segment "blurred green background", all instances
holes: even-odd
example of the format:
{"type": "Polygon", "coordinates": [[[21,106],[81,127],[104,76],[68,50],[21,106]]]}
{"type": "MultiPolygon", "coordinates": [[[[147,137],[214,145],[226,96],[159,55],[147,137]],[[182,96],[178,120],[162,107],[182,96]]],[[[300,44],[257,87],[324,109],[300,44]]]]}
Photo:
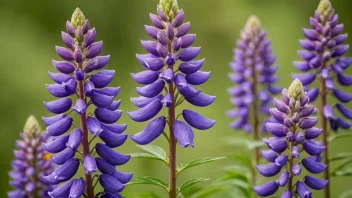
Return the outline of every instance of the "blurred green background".
{"type": "MultiPolygon", "coordinates": [[[[41,102],[53,99],[46,90],[44,85],[51,82],[47,74],[47,70],[54,71],[50,59],[58,59],[54,46],[62,44],[60,32],[65,30],[65,22],[70,19],[72,13],[76,7],[80,7],[90,22],[97,30],[97,40],[104,40],[104,46],[102,54],[111,54],[111,61],[106,68],[115,69],[117,73],[112,85],[120,85],[122,89],[119,95],[123,102],[120,108],[125,111],[136,109],[128,99],[132,96],[137,96],[133,89],[138,85],[130,77],[130,72],[137,72],[142,70],[135,57],[135,53],[144,53],[139,41],[141,39],[149,39],[143,28],[143,24],[150,24],[148,13],[155,13],[158,0],[105,0],[93,1],[45,0],[25,1],[4,0],[0,2],[0,123],[0,179],[0,197],[5,197],[5,192],[10,189],[8,182],[8,172],[10,168],[10,161],[14,158],[12,153],[16,140],[28,115],[33,114],[39,118],[44,115],[49,115],[41,102]]],[[[192,27],[191,32],[198,34],[194,46],[202,46],[200,57],[206,57],[206,63],[202,69],[212,71],[212,75],[209,81],[201,87],[205,93],[218,96],[212,106],[196,109],[207,117],[217,120],[217,124],[209,131],[195,131],[195,148],[179,149],[177,154],[179,163],[188,161],[197,157],[214,156],[222,156],[241,151],[225,144],[227,137],[242,137],[247,135],[243,132],[230,130],[228,124],[231,120],[225,116],[225,111],[232,108],[226,88],[232,85],[227,78],[227,74],[230,70],[228,64],[232,57],[232,49],[241,29],[250,15],[255,14],[260,18],[263,26],[267,31],[268,39],[272,40],[274,53],[278,56],[277,63],[279,67],[278,74],[281,79],[278,84],[286,88],[291,82],[290,73],[295,71],[291,61],[299,59],[296,52],[299,48],[298,39],[303,38],[301,28],[308,27],[308,19],[314,12],[319,0],[179,0],[179,6],[185,10],[185,21],[191,21],[192,27]]],[[[161,163],[138,159],[132,159],[129,163],[122,167],[123,170],[134,172],[135,176],[151,175],[167,180],[167,170],[161,163]]],[[[221,167],[231,163],[230,159],[201,166],[185,173],[179,178],[179,182],[192,177],[209,177],[213,179],[221,177],[222,172],[221,167]]],[[[332,0],[333,5],[339,16],[339,22],[345,24],[344,32],[348,33],[352,32],[352,0],[332,0]]],[[[332,197],[338,197],[342,191],[352,187],[351,177],[332,178],[332,197]]],[[[338,141],[332,144],[330,149],[332,154],[343,151],[352,151],[350,140],[338,141]]],[[[146,125],[142,123],[133,123],[125,113],[119,123],[125,123],[129,125],[127,133],[131,134],[139,131],[146,125]]],[[[136,193],[155,189],[145,186],[128,186],[124,192],[127,197],[134,197],[136,193]]],[[[117,150],[123,153],[130,153],[138,150],[131,140],[117,150]]],[[[155,143],[167,147],[163,138],[159,138],[155,143]]],[[[320,192],[316,192],[314,197],[322,197],[320,192]]],[[[352,43],[350,38],[346,43],[352,43]]],[[[347,73],[352,73],[350,68],[347,73]]]]}

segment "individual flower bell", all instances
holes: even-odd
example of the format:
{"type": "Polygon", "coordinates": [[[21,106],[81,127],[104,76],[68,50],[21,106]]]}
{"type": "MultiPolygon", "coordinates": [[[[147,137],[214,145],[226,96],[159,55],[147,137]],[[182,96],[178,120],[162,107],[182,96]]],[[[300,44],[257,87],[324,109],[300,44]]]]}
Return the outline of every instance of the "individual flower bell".
{"type": "MultiPolygon", "coordinates": [[[[259,19],[255,16],[250,16],[245,27],[241,32],[241,39],[237,41],[237,47],[233,50],[234,54],[233,61],[229,64],[234,73],[229,73],[229,79],[237,85],[229,88],[228,91],[231,97],[231,102],[236,108],[227,112],[228,117],[236,119],[235,121],[230,124],[230,127],[235,130],[243,129],[244,131],[258,133],[259,124],[265,124],[269,119],[267,115],[270,115],[269,109],[272,102],[272,96],[281,92],[282,88],[275,86],[275,85],[279,78],[275,76],[278,66],[275,65],[276,57],[272,55],[271,42],[266,39],[266,31],[262,29],[259,19]],[[250,117],[254,117],[253,123],[250,123],[250,117]],[[262,117],[263,119],[258,120],[258,117],[262,117]],[[261,114],[266,116],[257,116],[261,114]]],[[[260,127],[264,130],[265,130],[265,127],[260,127]]]]}
{"type": "Polygon", "coordinates": [[[16,198],[35,197],[50,198],[48,192],[52,190],[54,186],[46,183],[43,179],[42,176],[50,174],[54,168],[54,164],[50,160],[50,154],[42,148],[41,143],[49,139],[48,135],[42,132],[41,128],[38,122],[34,116],[30,116],[27,120],[25,124],[24,129],[22,133],[20,133],[21,140],[16,141],[17,150],[14,151],[15,159],[11,164],[13,170],[9,174],[11,179],[10,184],[15,190],[8,192],[7,194],[9,198],[16,198]]]}
{"type": "Polygon", "coordinates": [[[62,41],[68,47],[56,47],[57,54],[64,60],[60,61],[53,60],[52,63],[59,73],[49,72],[49,76],[56,83],[47,85],[48,91],[54,96],[60,98],[50,102],[44,102],[45,107],[51,112],[58,115],[43,117],[43,121],[47,127],[46,133],[55,138],[44,143],[43,148],[47,151],[54,154],[51,159],[57,166],[56,170],[43,178],[47,183],[58,186],[48,194],[52,197],[79,197],[84,196],[90,198],[95,197],[92,179],[95,175],[105,191],[97,193],[107,197],[111,193],[119,197],[125,185],[132,177],[131,173],[118,172],[114,166],[126,164],[131,156],[118,153],[113,149],[122,145],[127,140],[127,135],[123,133],[127,126],[126,124],[115,124],[121,117],[122,111],[118,110],[121,100],[114,100],[120,91],[120,87],[108,87],[115,75],[115,71],[103,69],[109,61],[110,56],[99,56],[102,49],[102,41],[95,42],[96,38],[96,31],[94,27],[90,29],[88,21],[78,7],[73,14],[71,21],[66,23],[67,33],[62,32],[62,41]],[[81,164],[85,172],[85,178],[73,178],[81,164]],[[73,118],[69,115],[74,111],[80,118],[80,125],[77,121],[72,130],[73,118]],[[108,172],[97,162],[102,160],[113,168],[108,172]],[[93,145],[92,140],[97,136],[105,143],[97,143],[93,145]],[[88,112],[88,106],[94,106],[93,112],[88,112]],[[112,188],[110,182],[120,187],[112,188]],[[97,174],[98,170],[104,174],[97,174]],[[94,156],[95,151],[99,157],[94,156]]]}
{"type": "Polygon", "coordinates": [[[303,33],[306,38],[305,40],[300,40],[300,43],[303,49],[298,51],[299,56],[304,60],[294,62],[295,68],[303,73],[293,74],[293,78],[298,78],[302,83],[304,85],[311,102],[315,101],[318,98],[325,101],[329,93],[339,101],[335,105],[324,102],[324,118],[330,122],[330,127],[332,131],[336,131],[340,128],[344,129],[348,129],[352,127],[352,123],[346,120],[352,120],[352,110],[348,109],[345,105],[352,100],[352,94],[343,91],[336,84],[347,87],[352,86],[352,77],[343,73],[352,64],[352,57],[343,57],[349,48],[349,45],[344,44],[347,38],[347,34],[343,34],[344,24],[338,24],[338,16],[335,12],[329,0],[322,0],[315,12],[314,17],[310,17],[310,21],[311,29],[303,28],[303,33]],[[310,85],[318,79],[322,85],[322,89],[310,85]],[[342,116],[334,115],[334,110],[339,112],[342,116]]]}
{"type": "Polygon", "coordinates": [[[319,174],[328,166],[320,163],[320,156],[326,147],[314,140],[322,133],[322,130],[314,127],[319,120],[315,117],[311,117],[314,111],[314,106],[307,103],[309,100],[308,94],[304,91],[302,83],[296,78],[289,88],[282,91],[282,100],[275,99],[275,108],[269,109],[275,121],[266,123],[266,129],[275,137],[264,138],[264,142],[270,150],[262,150],[262,156],[270,163],[263,165],[257,165],[257,169],[260,174],[266,177],[271,177],[280,174],[276,181],[271,181],[265,184],[254,186],[254,191],[260,196],[271,196],[277,191],[279,187],[283,187],[287,186],[287,191],[286,189],[280,197],[290,198],[296,195],[306,198],[312,197],[312,193],[309,189],[322,190],[329,181],[322,179],[307,175],[300,177],[303,178],[293,185],[293,177],[301,175],[301,165],[309,172],[315,174],[319,174]],[[300,152],[304,151],[310,156],[300,159],[300,152]]]}
{"type": "Polygon", "coordinates": [[[140,72],[131,74],[132,78],[141,85],[134,90],[141,96],[131,98],[132,103],[141,109],[127,113],[131,119],[137,122],[145,122],[151,120],[147,125],[144,130],[131,136],[131,139],[138,144],[143,145],[150,143],[162,134],[167,123],[170,125],[173,135],[182,147],[194,146],[194,134],[191,127],[201,130],[205,130],[211,128],[216,122],[206,118],[196,112],[186,109],[181,113],[185,121],[175,120],[175,115],[169,111],[172,111],[185,100],[195,106],[204,107],[209,105],[215,100],[215,96],[210,96],[195,87],[204,83],[210,78],[210,72],[200,71],[205,59],[195,60],[200,51],[200,47],[191,47],[196,37],[196,34],[190,34],[190,22],[184,23],[184,11],[179,9],[176,0],[161,0],[157,10],[157,15],[150,14],[151,26],[146,25],[145,28],[152,40],[142,40],[141,43],[148,54],[136,54],[137,59],[145,70],[140,72]],[[164,116],[159,116],[155,118],[164,107],[168,108],[171,121],[164,116]]]}

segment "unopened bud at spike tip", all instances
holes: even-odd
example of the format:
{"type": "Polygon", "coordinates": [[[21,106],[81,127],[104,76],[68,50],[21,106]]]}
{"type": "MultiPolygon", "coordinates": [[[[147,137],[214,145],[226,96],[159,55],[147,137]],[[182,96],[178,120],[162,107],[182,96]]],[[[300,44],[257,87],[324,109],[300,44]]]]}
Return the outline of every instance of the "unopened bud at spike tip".
{"type": "Polygon", "coordinates": [[[322,22],[325,23],[326,20],[329,16],[333,10],[332,8],[332,4],[331,4],[330,0],[321,0],[318,6],[317,10],[321,17],[322,22]]]}
{"type": "Polygon", "coordinates": [[[256,32],[260,30],[261,29],[261,25],[260,21],[258,17],[254,15],[253,15],[249,17],[246,23],[245,27],[245,31],[249,33],[256,32]]]}
{"type": "Polygon", "coordinates": [[[159,7],[164,14],[168,17],[169,21],[172,21],[177,13],[178,13],[179,9],[177,0],[160,0],[159,5],[159,7]]]}
{"type": "Polygon", "coordinates": [[[35,117],[36,116],[30,115],[27,120],[24,127],[24,133],[25,133],[30,137],[34,136],[38,136],[41,132],[41,128],[39,123],[35,117]]]}
{"type": "Polygon", "coordinates": [[[303,86],[300,80],[296,78],[292,83],[288,89],[288,94],[290,98],[294,98],[297,102],[298,101],[305,96],[305,92],[304,91],[303,86]]]}
{"type": "Polygon", "coordinates": [[[77,28],[79,26],[83,27],[84,24],[86,19],[85,18],[85,17],[82,11],[78,8],[76,8],[73,14],[71,20],[71,24],[75,27],[73,28],[77,28]]]}

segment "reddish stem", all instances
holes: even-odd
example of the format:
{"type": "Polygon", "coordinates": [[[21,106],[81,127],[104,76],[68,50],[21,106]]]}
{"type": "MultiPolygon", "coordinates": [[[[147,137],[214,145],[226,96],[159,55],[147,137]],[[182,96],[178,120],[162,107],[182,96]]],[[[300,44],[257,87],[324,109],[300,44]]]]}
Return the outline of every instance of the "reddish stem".
{"type": "MultiPolygon", "coordinates": [[[[86,155],[90,154],[89,146],[88,133],[86,122],[86,114],[84,111],[84,113],[80,115],[80,120],[82,133],[83,137],[82,141],[83,153],[83,160],[86,155]]],[[[87,198],[94,198],[94,190],[92,184],[92,178],[90,174],[85,174],[85,178],[86,188],[87,198]]],[[[86,100],[83,87],[83,81],[79,81],[79,97],[86,102],[86,100]]],[[[80,62],[79,67],[81,69],[82,69],[82,65],[80,62]]]]}

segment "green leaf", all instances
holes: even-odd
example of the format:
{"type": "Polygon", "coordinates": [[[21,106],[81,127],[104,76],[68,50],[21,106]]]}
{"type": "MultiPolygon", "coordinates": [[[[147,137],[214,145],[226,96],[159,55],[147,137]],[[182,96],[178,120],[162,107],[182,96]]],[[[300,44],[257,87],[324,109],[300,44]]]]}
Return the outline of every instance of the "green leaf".
{"type": "Polygon", "coordinates": [[[156,156],[152,154],[146,153],[132,153],[130,154],[132,158],[144,158],[151,159],[155,160],[164,161],[163,159],[156,156]]]}
{"type": "Polygon", "coordinates": [[[182,164],[181,163],[177,169],[177,174],[178,174],[185,170],[189,168],[203,164],[208,163],[219,160],[226,158],[224,157],[204,157],[206,158],[202,158],[194,160],[193,160],[184,165],[182,164]]]}
{"type": "Polygon", "coordinates": [[[182,192],[183,190],[196,184],[202,182],[207,181],[210,179],[208,178],[195,178],[197,179],[192,179],[187,181],[181,185],[178,192],[182,192]]]}
{"type": "Polygon", "coordinates": [[[347,174],[345,170],[346,170],[345,167],[350,164],[352,163],[352,159],[349,159],[344,161],[340,164],[339,165],[339,166],[334,169],[331,174],[334,176],[343,176],[343,174],[347,174]]]}
{"type": "Polygon", "coordinates": [[[208,188],[204,188],[204,190],[199,191],[199,192],[192,196],[190,197],[193,198],[205,198],[210,196],[219,192],[221,192],[225,189],[221,187],[206,187],[208,188]]]}
{"type": "Polygon", "coordinates": [[[351,198],[352,196],[352,189],[351,189],[344,191],[340,196],[340,198],[351,198]]]}
{"type": "Polygon", "coordinates": [[[352,158],[352,153],[340,153],[335,156],[329,159],[330,162],[344,159],[348,158],[352,158]]]}
{"type": "Polygon", "coordinates": [[[153,192],[148,192],[146,193],[142,193],[137,195],[137,198],[163,198],[157,194],[153,192]]]}
{"type": "Polygon", "coordinates": [[[335,176],[351,176],[352,174],[352,168],[344,168],[346,169],[341,169],[333,172],[332,175],[335,176]]]}
{"type": "Polygon", "coordinates": [[[352,136],[352,133],[346,133],[348,132],[344,133],[341,133],[329,136],[327,140],[328,142],[332,142],[333,140],[347,137],[352,136]]]}
{"type": "Polygon", "coordinates": [[[138,177],[133,179],[128,183],[125,185],[134,185],[139,184],[154,185],[159,186],[166,190],[168,193],[168,185],[164,182],[161,180],[157,178],[146,176],[142,177],[138,177]]]}
{"type": "Polygon", "coordinates": [[[153,155],[162,160],[168,164],[168,159],[166,153],[164,149],[158,146],[152,145],[138,145],[136,146],[147,152],[153,155]]]}
{"type": "Polygon", "coordinates": [[[235,154],[237,155],[233,155],[232,158],[235,162],[236,163],[244,165],[250,170],[254,168],[254,164],[253,164],[252,160],[251,160],[249,155],[243,155],[235,154]]]}

